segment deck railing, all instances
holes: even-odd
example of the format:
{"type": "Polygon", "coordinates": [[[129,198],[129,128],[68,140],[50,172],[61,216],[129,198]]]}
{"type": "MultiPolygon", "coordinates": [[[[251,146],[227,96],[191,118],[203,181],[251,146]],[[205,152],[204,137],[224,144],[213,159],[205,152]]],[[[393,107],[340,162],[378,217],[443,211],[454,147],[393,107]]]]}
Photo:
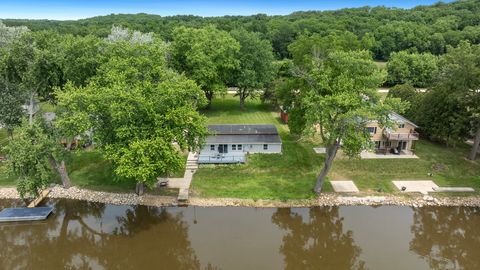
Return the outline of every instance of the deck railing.
{"type": "Polygon", "coordinates": [[[388,138],[388,140],[418,140],[419,138],[419,133],[413,131],[409,133],[400,133],[390,132],[384,131],[384,136],[388,138]]]}
{"type": "Polygon", "coordinates": [[[216,155],[199,155],[198,159],[198,163],[201,164],[217,164],[236,163],[245,163],[246,159],[246,158],[245,154],[237,154],[233,155],[223,154],[220,154],[216,155]]]}

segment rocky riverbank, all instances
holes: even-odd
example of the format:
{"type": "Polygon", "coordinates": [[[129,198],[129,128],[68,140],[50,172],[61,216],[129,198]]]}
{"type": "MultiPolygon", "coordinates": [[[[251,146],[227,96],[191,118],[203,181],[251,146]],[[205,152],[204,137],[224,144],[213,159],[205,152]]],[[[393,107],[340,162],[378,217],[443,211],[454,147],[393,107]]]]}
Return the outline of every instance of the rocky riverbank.
{"type": "MultiPolygon", "coordinates": [[[[210,198],[190,197],[189,205],[208,207],[235,206],[252,207],[302,207],[325,206],[360,205],[392,205],[417,207],[430,206],[467,206],[480,207],[480,196],[454,197],[435,197],[427,195],[421,196],[396,196],[392,195],[382,196],[344,196],[331,193],[327,193],[313,199],[280,201],[278,200],[259,200],[245,199],[223,198],[210,198]]],[[[82,200],[109,204],[124,205],[168,206],[178,206],[176,198],[171,196],[160,196],[147,194],[142,196],[138,196],[133,193],[115,193],[89,190],[76,187],[65,189],[60,186],[53,186],[47,198],[56,198],[82,200]]],[[[20,197],[15,188],[0,188],[0,199],[19,199],[20,197]]]]}

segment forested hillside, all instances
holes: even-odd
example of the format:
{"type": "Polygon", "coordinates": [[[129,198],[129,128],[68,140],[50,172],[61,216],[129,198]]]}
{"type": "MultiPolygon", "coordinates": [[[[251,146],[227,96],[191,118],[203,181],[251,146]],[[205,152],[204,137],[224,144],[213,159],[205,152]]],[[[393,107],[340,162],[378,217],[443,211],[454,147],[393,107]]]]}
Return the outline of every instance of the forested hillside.
{"type": "Polygon", "coordinates": [[[103,37],[108,35],[113,24],[144,32],[153,32],[157,34],[163,39],[168,41],[172,39],[173,31],[177,26],[196,27],[203,27],[210,24],[214,25],[219,29],[229,32],[235,29],[244,28],[248,31],[260,33],[262,37],[271,41],[277,58],[291,58],[288,46],[301,35],[311,35],[316,33],[321,36],[348,31],[362,39],[369,32],[374,38],[374,42],[370,49],[377,60],[387,60],[392,52],[407,50],[414,52],[429,52],[437,55],[445,53],[447,45],[457,46],[461,40],[467,40],[474,44],[480,43],[480,0],[468,0],[449,3],[440,3],[430,6],[419,6],[412,9],[406,9],[379,7],[368,7],[345,9],[333,11],[316,11],[296,12],[286,16],[269,16],[262,14],[247,16],[232,16],[216,17],[180,16],[162,17],[158,15],[142,14],[115,14],[73,21],[31,20],[7,19],[2,21],[8,26],[27,26],[31,31],[48,30],[54,30],[64,34],[86,35],[91,34],[103,37]]]}

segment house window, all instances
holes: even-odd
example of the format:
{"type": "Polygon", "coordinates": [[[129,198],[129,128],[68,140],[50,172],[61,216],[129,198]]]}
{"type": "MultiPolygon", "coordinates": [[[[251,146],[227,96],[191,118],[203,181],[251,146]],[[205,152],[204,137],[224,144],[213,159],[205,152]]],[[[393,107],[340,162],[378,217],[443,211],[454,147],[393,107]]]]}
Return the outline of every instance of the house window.
{"type": "Polygon", "coordinates": [[[374,134],[376,134],[377,128],[378,127],[367,127],[369,133],[374,134]]]}
{"type": "Polygon", "coordinates": [[[215,145],[210,145],[210,149],[211,151],[215,151],[215,145]]]}
{"type": "Polygon", "coordinates": [[[263,146],[263,150],[268,150],[268,144],[264,144],[263,146]]]}
{"type": "Polygon", "coordinates": [[[242,145],[240,144],[236,146],[238,147],[237,148],[238,150],[242,150],[242,145]]]}
{"type": "Polygon", "coordinates": [[[398,128],[403,128],[406,126],[404,125],[406,124],[402,123],[398,125],[398,128]]]}
{"type": "Polygon", "coordinates": [[[232,150],[236,150],[236,145],[234,143],[232,146],[232,150]]]}
{"type": "Polygon", "coordinates": [[[379,141],[375,141],[375,147],[376,149],[380,149],[381,142],[379,141]]]}

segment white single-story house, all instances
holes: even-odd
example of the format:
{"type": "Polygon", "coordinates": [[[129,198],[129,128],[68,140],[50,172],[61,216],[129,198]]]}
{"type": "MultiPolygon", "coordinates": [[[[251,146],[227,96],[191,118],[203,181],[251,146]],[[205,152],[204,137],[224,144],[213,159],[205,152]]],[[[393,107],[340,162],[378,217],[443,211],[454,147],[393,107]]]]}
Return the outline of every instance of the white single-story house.
{"type": "Polygon", "coordinates": [[[282,142],[275,125],[269,124],[225,124],[223,125],[209,125],[208,129],[211,134],[206,139],[205,145],[202,148],[199,155],[199,163],[241,163],[245,162],[245,153],[281,153],[282,149],[282,142]]]}

